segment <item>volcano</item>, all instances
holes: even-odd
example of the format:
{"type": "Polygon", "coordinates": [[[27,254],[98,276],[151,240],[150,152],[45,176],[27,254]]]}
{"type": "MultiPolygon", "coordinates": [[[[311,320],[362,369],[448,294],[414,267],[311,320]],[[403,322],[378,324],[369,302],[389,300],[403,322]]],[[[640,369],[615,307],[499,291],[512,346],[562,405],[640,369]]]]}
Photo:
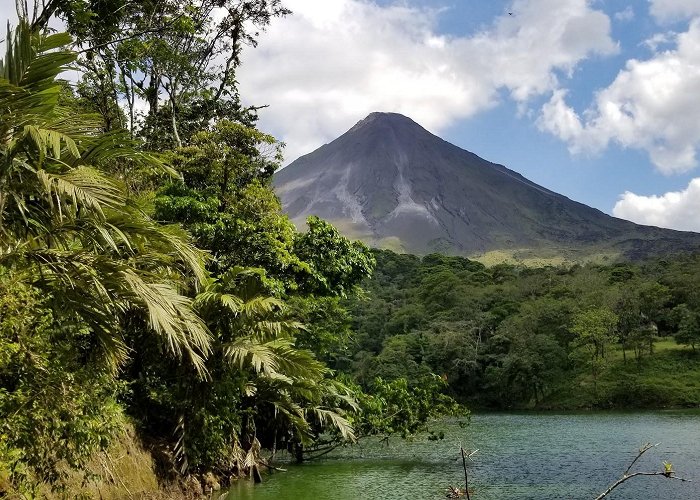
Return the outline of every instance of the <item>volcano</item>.
{"type": "Polygon", "coordinates": [[[333,141],[298,159],[275,175],[273,183],[285,211],[300,229],[309,215],[316,215],[331,222],[348,237],[360,239],[372,246],[421,255],[436,252],[456,255],[475,256],[497,251],[524,256],[564,256],[575,259],[595,255],[613,256],[632,259],[700,249],[700,234],[639,225],[613,217],[540,186],[502,165],[491,163],[432,134],[409,118],[400,114],[374,112],[333,141]]]}

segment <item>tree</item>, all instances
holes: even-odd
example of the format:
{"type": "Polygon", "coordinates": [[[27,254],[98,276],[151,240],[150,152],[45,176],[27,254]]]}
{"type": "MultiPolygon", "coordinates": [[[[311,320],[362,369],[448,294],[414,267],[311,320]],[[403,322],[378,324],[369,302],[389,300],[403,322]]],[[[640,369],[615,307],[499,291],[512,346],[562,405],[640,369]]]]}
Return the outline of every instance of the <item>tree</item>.
{"type": "Polygon", "coordinates": [[[173,181],[158,191],[155,201],[155,217],[162,221],[183,224],[193,235],[198,246],[211,252],[213,257],[209,268],[215,273],[225,272],[229,267],[242,266],[261,267],[266,269],[274,294],[295,286],[295,276],[310,270],[292,251],[296,231],[292,223],[281,212],[281,207],[269,184],[272,175],[281,161],[281,145],[270,136],[242,124],[224,121],[213,126],[213,131],[202,131],[194,136],[191,144],[170,155],[174,168],[180,173],[182,180],[173,181]]]}
{"type": "Polygon", "coordinates": [[[294,448],[311,444],[323,432],[337,431],[339,439],[350,442],[355,435],[346,415],[357,410],[353,395],[311,351],[296,346],[296,334],[305,328],[288,314],[288,309],[282,300],[266,295],[261,278],[265,271],[247,268],[231,268],[219,277],[211,279],[195,300],[195,307],[213,334],[212,352],[207,361],[208,381],[185,376],[180,368],[145,345],[129,366],[128,373],[133,389],[131,405],[150,434],[168,440],[174,431],[177,437],[176,452],[181,471],[221,470],[231,474],[249,475],[252,467],[265,463],[260,449],[294,448]],[[246,462],[232,459],[241,454],[249,456],[246,462]]]}
{"type": "Polygon", "coordinates": [[[375,261],[368,248],[362,243],[358,241],[351,241],[344,237],[330,224],[315,216],[311,216],[307,220],[308,230],[303,233],[298,233],[295,238],[293,250],[300,260],[309,264],[310,273],[302,278],[301,289],[307,293],[322,295],[328,295],[347,296],[357,284],[370,275],[375,265],[375,261]]]}
{"type": "Polygon", "coordinates": [[[126,160],[156,164],[155,158],[137,151],[127,138],[118,133],[102,134],[95,120],[62,107],[58,100],[63,88],[55,79],[76,56],[65,50],[54,51],[71,41],[66,35],[41,36],[22,22],[13,36],[8,36],[6,57],[0,64],[0,106],[5,112],[5,118],[0,126],[0,163],[4,167],[0,176],[0,266],[23,271],[28,283],[52,296],[57,309],[73,311],[88,323],[114,369],[126,357],[127,349],[120,337],[118,320],[123,313],[145,313],[152,330],[160,335],[173,354],[185,354],[201,371],[210,340],[205,327],[192,311],[190,301],[176,290],[182,280],[167,275],[169,269],[198,280],[204,279],[202,255],[190,246],[184,235],[176,229],[158,226],[133,204],[120,185],[99,169],[104,162],[126,160]]]}
{"type": "Polygon", "coordinates": [[[642,285],[638,292],[641,312],[647,323],[646,328],[643,329],[644,337],[648,346],[649,355],[653,354],[653,344],[658,332],[658,325],[666,312],[666,305],[670,299],[670,292],[668,287],[657,282],[650,282],[642,285]]]}
{"type": "Polygon", "coordinates": [[[115,401],[120,388],[117,374],[139,345],[130,343],[129,326],[138,322],[150,341],[193,378],[206,376],[205,359],[210,350],[210,333],[192,308],[192,301],[179,291],[205,282],[204,258],[179,228],[161,226],[147,217],[119,182],[106,173],[105,165],[128,160],[166,171],[157,159],[139,151],[126,133],[103,133],[99,119],[63,105],[67,87],[56,79],[76,57],[64,48],[71,40],[65,33],[48,36],[32,30],[24,21],[6,38],[7,53],[0,63],[0,109],[4,110],[0,128],[0,361],[0,476],[9,463],[11,488],[21,487],[22,481],[58,483],[67,466],[80,469],[98,450],[105,448],[121,422],[122,411],[115,401]]]}
{"type": "Polygon", "coordinates": [[[479,361],[479,350],[481,346],[479,331],[479,325],[474,322],[445,322],[441,321],[433,323],[421,336],[426,339],[425,354],[425,359],[431,370],[440,375],[448,382],[453,392],[457,394],[468,394],[475,390],[480,382],[481,368],[479,361]]]}
{"type": "Polygon", "coordinates": [[[673,309],[673,315],[676,317],[678,326],[675,338],[679,344],[690,345],[694,352],[696,344],[700,344],[700,315],[696,312],[692,310],[685,304],[680,304],[673,309]]]}
{"type": "Polygon", "coordinates": [[[574,315],[571,330],[576,336],[575,342],[579,349],[584,352],[585,359],[591,370],[594,384],[594,390],[597,390],[597,378],[604,363],[608,347],[615,339],[616,329],[619,318],[609,308],[591,308],[574,315]]]}
{"type": "Polygon", "coordinates": [[[35,485],[39,483],[57,486],[69,472],[68,468],[80,469],[85,467],[96,451],[104,450],[123,425],[123,416],[114,396],[120,391],[119,384],[98,359],[91,331],[74,314],[52,309],[52,297],[27,283],[21,271],[12,271],[0,266],[0,494],[14,498],[13,491],[31,497],[36,496],[35,485]]]}
{"type": "Polygon", "coordinates": [[[235,72],[240,62],[241,49],[246,45],[255,45],[259,30],[263,29],[275,18],[290,13],[279,0],[189,0],[178,2],[167,0],[93,2],[86,0],[53,0],[37,22],[41,24],[54,14],[66,20],[70,32],[77,36],[84,56],[80,60],[87,82],[97,82],[101,96],[126,103],[127,121],[120,126],[133,132],[140,131],[152,148],[163,149],[182,146],[196,133],[223,119],[242,120],[251,126],[255,117],[255,109],[243,109],[236,90],[235,72]],[[144,101],[148,107],[143,117],[138,115],[137,106],[144,101]]]}
{"type": "MultiPolygon", "coordinates": [[[[434,375],[409,382],[404,378],[387,381],[375,377],[366,391],[351,381],[344,380],[357,401],[358,411],[349,415],[349,422],[352,424],[356,440],[371,436],[378,436],[385,440],[395,436],[409,438],[421,432],[429,432],[429,439],[434,440],[441,439],[443,435],[431,432],[429,428],[430,422],[441,417],[450,416],[468,416],[470,412],[443,393],[445,382],[439,376],[434,375]]],[[[309,460],[321,457],[345,443],[337,433],[330,433],[323,436],[308,447],[298,449],[297,460],[309,460]]]]}

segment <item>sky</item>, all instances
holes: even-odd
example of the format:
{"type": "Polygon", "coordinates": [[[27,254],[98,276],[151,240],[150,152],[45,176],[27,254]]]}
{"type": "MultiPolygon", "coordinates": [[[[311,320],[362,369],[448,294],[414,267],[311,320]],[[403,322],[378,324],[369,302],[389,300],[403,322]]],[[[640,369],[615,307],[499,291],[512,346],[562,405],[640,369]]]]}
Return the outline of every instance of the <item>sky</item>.
{"type": "Polygon", "coordinates": [[[501,164],[550,189],[612,215],[638,222],[677,229],[700,231],[700,0],[487,0],[285,0],[293,15],[275,21],[260,37],[258,47],[246,49],[237,76],[245,103],[269,106],[261,111],[259,127],[286,142],[286,163],[336,138],[372,111],[399,112],[411,118],[435,134],[486,159],[501,164]]]}
{"type": "MultiPolygon", "coordinates": [[[[245,104],[267,107],[260,111],[259,127],[286,143],[285,164],[336,138],[372,111],[401,112],[437,135],[488,160],[505,165],[541,185],[607,213],[639,223],[684,230],[700,230],[700,0],[282,0],[294,14],[272,22],[255,47],[245,48],[237,77],[245,104]]],[[[0,0],[0,17],[14,18],[14,0],[0,0]]]]}

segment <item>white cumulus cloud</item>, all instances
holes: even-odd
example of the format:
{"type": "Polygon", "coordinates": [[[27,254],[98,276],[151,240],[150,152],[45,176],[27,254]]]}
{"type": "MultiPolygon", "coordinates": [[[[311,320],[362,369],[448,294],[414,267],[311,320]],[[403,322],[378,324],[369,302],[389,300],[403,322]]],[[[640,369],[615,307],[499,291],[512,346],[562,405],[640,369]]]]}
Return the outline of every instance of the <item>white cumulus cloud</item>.
{"type": "Polygon", "coordinates": [[[663,23],[691,18],[695,16],[700,16],[700,2],[697,0],[650,0],[650,13],[659,21],[663,23]]]}
{"type": "Polygon", "coordinates": [[[659,196],[643,196],[628,192],[624,193],[613,209],[613,214],[617,217],[629,220],[640,224],[651,225],[680,230],[700,232],[700,178],[696,178],[691,181],[686,189],[676,192],[669,192],[659,196]]]}
{"type": "Polygon", "coordinates": [[[700,86],[700,17],[691,22],[687,32],[677,35],[677,48],[658,53],[646,60],[629,60],[610,86],[598,92],[592,106],[581,116],[566,104],[566,93],[560,90],[554,92],[551,99],[543,108],[539,123],[540,127],[567,141],[572,152],[598,152],[614,142],[624,147],[646,150],[651,160],[660,171],[666,173],[685,172],[697,166],[697,151],[700,146],[700,101],[697,97],[700,86]]]}
{"type": "Polygon", "coordinates": [[[257,48],[246,52],[238,75],[241,93],[249,104],[270,104],[261,113],[260,127],[288,143],[287,159],[291,160],[333,138],[372,111],[394,111],[408,115],[436,133],[459,119],[471,116],[497,104],[501,89],[523,106],[534,96],[549,92],[558,87],[558,73],[571,74],[578,63],[594,54],[608,54],[617,51],[617,46],[610,37],[610,19],[586,0],[515,0],[506,12],[481,32],[462,37],[440,35],[437,30],[438,16],[450,13],[427,8],[410,7],[403,3],[381,6],[369,0],[286,0],[294,14],[282,20],[276,20],[261,37],[257,48]]]}

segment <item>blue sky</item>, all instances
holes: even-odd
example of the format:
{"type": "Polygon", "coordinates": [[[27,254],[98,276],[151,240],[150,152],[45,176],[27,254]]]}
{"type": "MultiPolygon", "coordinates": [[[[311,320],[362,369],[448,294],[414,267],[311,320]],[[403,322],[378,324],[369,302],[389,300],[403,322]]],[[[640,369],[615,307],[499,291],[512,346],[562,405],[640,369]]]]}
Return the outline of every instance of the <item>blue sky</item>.
{"type": "Polygon", "coordinates": [[[611,214],[643,223],[700,231],[700,184],[698,164],[700,141],[700,0],[526,0],[504,1],[462,0],[287,0],[295,14],[275,22],[261,38],[257,49],[247,50],[238,77],[246,102],[271,105],[261,112],[261,127],[287,142],[288,162],[334,138],[373,110],[402,112],[447,140],[492,161],[503,164],[546,187],[611,214]]]}

